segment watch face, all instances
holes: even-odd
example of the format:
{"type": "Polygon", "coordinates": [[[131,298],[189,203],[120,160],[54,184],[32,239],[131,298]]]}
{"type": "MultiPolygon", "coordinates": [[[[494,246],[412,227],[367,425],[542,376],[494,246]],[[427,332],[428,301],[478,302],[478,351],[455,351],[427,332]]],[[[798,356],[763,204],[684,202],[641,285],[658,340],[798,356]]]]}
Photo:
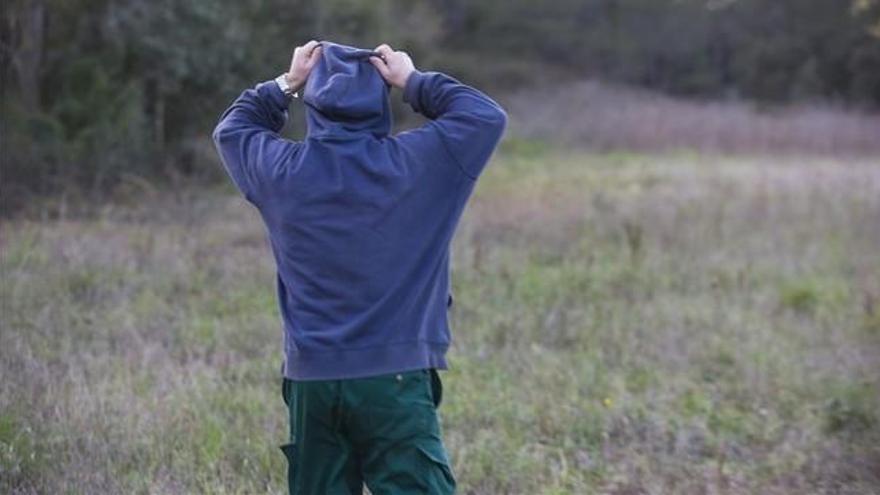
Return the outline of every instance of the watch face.
{"type": "Polygon", "coordinates": [[[280,90],[286,94],[290,96],[291,90],[284,73],[283,75],[278,76],[275,80],[278,85],[280,90]]]}

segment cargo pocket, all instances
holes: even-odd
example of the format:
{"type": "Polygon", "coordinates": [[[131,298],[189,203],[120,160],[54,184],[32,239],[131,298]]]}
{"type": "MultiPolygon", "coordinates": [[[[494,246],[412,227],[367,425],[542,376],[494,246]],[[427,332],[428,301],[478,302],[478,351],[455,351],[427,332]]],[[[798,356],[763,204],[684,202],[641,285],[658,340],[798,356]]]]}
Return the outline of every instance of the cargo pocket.
{"type": "Polygon", "coordinates": [[[437,370],[431,367],[430,372],[430,376],[431,392],[434,405],[435,409],[439,407],[442,401],[443,389],[441,380],[439,374],[437,370]]]}
{"type": "Polygon", "coordinates": [[[286,406],[290,407],[290,389],[292,385],[292,381],[286,377],[282,377],[282,398],[286,406]]]}
{"type": "Polygon", "coordinates": [[[288,468],[287,472],[288,476],[288,494],[295,494],[295,477],[297,469],[295,464],[296,456],[296,444],[294,442],[284,444],[279,447],[285,456],[288,464],[288,468]]]}
{"type": "Polygon", "coordinates": [[[427,482],[430,494],[453,494],[455,491],[456,483],[444,449],[440,441],[419,445],[417,447],[427,463],[427,468],[425,472],[427,482]]]}

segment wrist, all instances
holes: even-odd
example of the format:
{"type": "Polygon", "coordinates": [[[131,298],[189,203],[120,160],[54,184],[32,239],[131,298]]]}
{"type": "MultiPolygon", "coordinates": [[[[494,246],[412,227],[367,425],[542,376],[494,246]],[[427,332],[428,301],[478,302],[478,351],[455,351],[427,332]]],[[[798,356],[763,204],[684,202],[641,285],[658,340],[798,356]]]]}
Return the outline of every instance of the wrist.
{"type": "Polygon", "coordinates": [[[410,79],[417,71],[415,69],[411,69],[405,76],[401,78],[400,83],[397,87],[399,88],[397,89],[403,90],[406,88],[407,84],[410,79]]]}
{"type": "Polygon", "coordinates": [[[299,96],[298,92],[301,84],[298,84],[296,80],[289,75],[289,73],[284,73],[276,77],[274,81],[283,94],[288,98],[298,98],[299,96]]]}
{"type": "Polygon", "coordinates": [[[305,81],[297,77],[293,76],[293,73],[288,72],[283,75],[292,93],[297,93],[301,90],[305,83],[305,81]]]}

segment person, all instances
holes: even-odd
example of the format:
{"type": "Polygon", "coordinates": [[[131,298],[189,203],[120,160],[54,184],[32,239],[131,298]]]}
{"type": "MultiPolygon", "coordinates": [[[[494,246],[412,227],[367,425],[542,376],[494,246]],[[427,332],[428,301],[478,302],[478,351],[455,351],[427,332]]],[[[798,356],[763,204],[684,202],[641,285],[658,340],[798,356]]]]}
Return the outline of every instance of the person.
{"type": "Polygon", "coordinates": [[[453,494],[456,482],[442,440],[437,414],[443,391],[437,369],[448,369],[445,355],[451,341],[448,313],[453,303],[450,281],[450,244],[466,202],[506,128],[507,113],[487,95],[442,73],[417,70],[408,54],[384,44],[372,51],[329,42],[311,41],[295,49],[289,72],[244,91],[224,113],[212,136],[232,182],[261,215],[277,267],[277,289],[284,339],[282,394],[289,411],[290,441],[281,447],[288,460],[288,483],[291,494],[362,493],[364,483],[373,494],[453,494]],[[403,100],[428,120],[420,127],[392,135],[391,88],[403,90],[403,100]],[[278,134],[288,118],[288,105],[301,91],[308,131],[302,141],[287,140],[278,134]]]}

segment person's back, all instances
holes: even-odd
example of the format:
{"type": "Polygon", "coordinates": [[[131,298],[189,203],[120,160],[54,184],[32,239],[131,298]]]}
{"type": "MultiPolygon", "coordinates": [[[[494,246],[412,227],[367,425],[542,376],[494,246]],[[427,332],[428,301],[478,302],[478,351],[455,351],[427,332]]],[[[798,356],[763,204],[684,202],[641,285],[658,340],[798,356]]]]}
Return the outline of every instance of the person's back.
{"type": "Polygon", "coordinates": [[[365,480],[373,493],[400,492],[410,485],[415,493],[447,492],[454,484],[439,437],[434,408],[439,404],[439,379],[433,370],[446,368],[445,354],[450,342],[447,311],[452,302],[449,273],[451,240],[468,197],[505,128],[506,116],[499,106],[485,95],[443,74],[416,72],[407,56],[384,45],[373,52],[324,42],[303,47],[307,80],[303,96],[308,124],[307,139],[296,143],[277,136],[286,119],[289,99],[282,90],[285,81],[263,83],[244,93],[225,113],[213,134],[223,161],[236,185],[263,216],[277,264],[279,303],[284,324],[284,386],[291,413],[292,444],[285,448],[291,460],[291,492],[323,494],[339,483],[356,494],[365,480]],[[390,84],[404,89],[404,100],[431,120],[420,128],[391,136],[390,84]],[[304,422],[326,402],[327,434],[339,440],[338,451],[319,451],[323,441],[303,439],[304,422]],[[431,483],[431,472],[417,467],[411,485],[388,481],[408,471],[393,460],[411,458],[413,453],[420,453],[443,474],[431,483]],[[302,465],[309,451],[322,459],[318,466],[302,465]],[[304,397],[311,396],[311,413],[303,408],[304,397]]]}

